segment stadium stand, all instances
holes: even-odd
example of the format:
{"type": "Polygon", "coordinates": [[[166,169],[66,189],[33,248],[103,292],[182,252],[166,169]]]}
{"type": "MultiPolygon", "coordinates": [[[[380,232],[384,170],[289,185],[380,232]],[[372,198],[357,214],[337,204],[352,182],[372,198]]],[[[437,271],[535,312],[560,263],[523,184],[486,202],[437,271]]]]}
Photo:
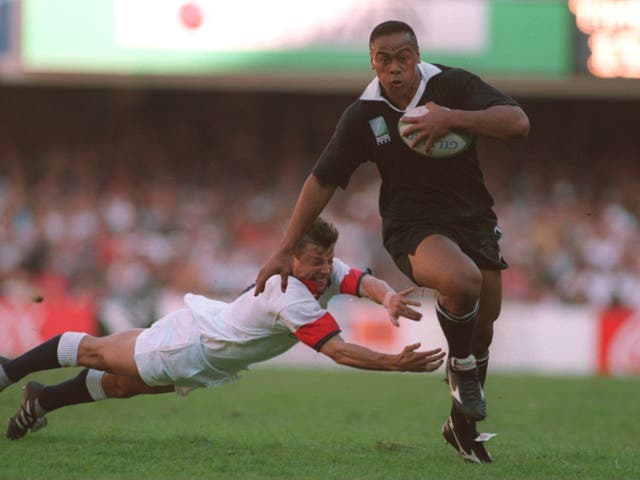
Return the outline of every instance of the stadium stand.
{"type": "MultiPolygon", "coordinates": [[[[0,296],[12,296],[34,291],[49,295],[57,291],[92,295],[103,318],[119,318],[114,312],[127,312],[128,325],[146,325],[156,314],[171,310],[185,289],[215,296],[233,296],[252,282],[261,263],[274,248],[300,186],[333,129],[337,113],[353,99],[346,95],[161,90],[5,87],[0,92],[0,219],[0,296]]],[[[523,102],[532,122],[532,139],[521,146],[482,140],[480,157],[504,232],[503,252],[511,267],[503,276],[506,300],[571,302],[601,307],[613,305],[640,307],[640,238],[638,234],[640,214],[640,146],[631,121],[639,103],[573,99],[564,101],[530,100],[523,102]]],[[[378,180],[374,167],[365,167],[355,176],[348,194],[338,194],[328,214],[343,233],[339,254],[353,264],[372,268],[399,288],[407,284],[381,247],[377,209],[378,180]]],[[[124,326],[106,322],[104,329],[113,330],[124,326]]]]}

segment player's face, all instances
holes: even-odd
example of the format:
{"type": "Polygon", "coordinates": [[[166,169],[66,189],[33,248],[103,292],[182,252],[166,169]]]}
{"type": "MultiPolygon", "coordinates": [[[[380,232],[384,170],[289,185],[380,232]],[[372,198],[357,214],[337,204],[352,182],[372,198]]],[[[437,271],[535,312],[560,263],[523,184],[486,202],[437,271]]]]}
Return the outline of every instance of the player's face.
{"type": "Polygon", "coordinates": [[[420,61],[419,50],[412,41],[410,35],[403,32],[378,37],[370,46],[370,55],[371,65],[384,89],[391,100],[413,95],[417,89],[420,77],[417,67],[420,61]]]}
{"type": "Polygon", "coordinates": [[[327,249],[309,242],[300,256],[294,256],[292,262],[292,273],[298,278],[315,282],[317,289],[317,293],[321,294],[328,288],[333,268],[334,247],[327,249]]]}

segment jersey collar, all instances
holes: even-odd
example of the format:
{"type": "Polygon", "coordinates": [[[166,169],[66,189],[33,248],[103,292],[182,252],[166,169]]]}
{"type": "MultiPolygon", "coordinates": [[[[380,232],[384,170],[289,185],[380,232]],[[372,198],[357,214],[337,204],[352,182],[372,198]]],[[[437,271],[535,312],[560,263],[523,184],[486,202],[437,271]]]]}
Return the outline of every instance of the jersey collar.
{"type": "Polygon", "coordinates": [[[418,66],[421,76],[420,84],[413,98],[405,110],[400,109],[392,104],[382,95],[379,79],[376,77],[371,81],[364,91],[360,98],[361,100],[374,101],[384,101],[392,108],[397,111],[403,113],[416,107],[426,88],[428,81],[434,76],[442,72],[440,68],[432,64],[424,62],[420,62],[418,66]]]}
{"type": "Polygon", "coordinates": [[[315,281],[303,279],[302,278],[294,277],[296,278],[304,285],[305,285],[315,298],[317,299],[321,296],[318,293],[317,289],[317,285],[315,281]]]}

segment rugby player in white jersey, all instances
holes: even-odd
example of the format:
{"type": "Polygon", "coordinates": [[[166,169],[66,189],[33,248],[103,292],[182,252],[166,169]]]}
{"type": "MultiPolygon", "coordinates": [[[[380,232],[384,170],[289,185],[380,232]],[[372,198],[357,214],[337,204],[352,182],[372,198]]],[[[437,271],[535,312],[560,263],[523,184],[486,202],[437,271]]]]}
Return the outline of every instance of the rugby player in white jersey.
{"type": "Polygon", "coordinates": [[[414,307],[420,304],[407,298],[412,288],[397,293],[385,282],[368,273],[350,267],[333,256],[338,235],[336,228],[319,217],[298,244],[292,260],[292,275],[287,291],[282,292],[278,275],[267,281],[264,293],[257,297],[249,290],[229,304],[193,294],[185,295],[186,307],[162,318],[147,329],[135,329],[100,338],[77,332],[66,332],[12,360],[5,359],[0,366],[0,391],[32,372],[63,367],[86,367],[78,376],[57,385],[45,386],[34,381],[27,383],[22,403],[17,413],[9,419],[6,434],[9,439],[21,439],[29,430],[36,431],[46,425],[46,414],[61,407],[111,398],[128,398],[136,395],[176,392],[183,394],[194,388],[216,386],[237,378],[238,372],[252,364],[275,357],[301,342],[328,356],[339,364],[361,369],[391,371],[432,372],[442,366],[444,354],[439,348],[427,351],[418,351],[419,343],[408,345],[399,354],[384,354],[342,340],[338,324],[326,308],[330,298],[341,293],[366,297],[386,307],[391,321],[397,327],[399,316],[416,321],[422,316],[414,307]]]}

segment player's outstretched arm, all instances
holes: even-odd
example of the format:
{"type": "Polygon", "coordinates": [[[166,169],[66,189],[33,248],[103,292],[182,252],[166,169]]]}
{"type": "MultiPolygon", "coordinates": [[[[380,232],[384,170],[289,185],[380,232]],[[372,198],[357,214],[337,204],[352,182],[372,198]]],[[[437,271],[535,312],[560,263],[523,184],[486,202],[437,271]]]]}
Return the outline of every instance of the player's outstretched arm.
{"type": "Polygon", "coordinates": [[[320,352],[328,356],[337,363],[359,369],[385,371],[431,372],[436,370],[443,364],[445,353],[439,348],[427,351],[416,351],[420,347],[420,343],[408,345],[399,354],[386,354],[368,349],[359,345],[344,342],[340,336],[336,335],[329,340],[321,347],[320,352]]]}
{"type": "Polygon", "coordinates": [[[292,216],[278,250],[260,270],[256,279],[256,286],[253,295],[258,295],[264,291],[266,281],[273,275],[279,274],[281,278],[281,291],[286,292],[288,277],[291,272],[291,258],[296,244],[303,236],[327,204],[336,190],[336,186],[323,184],[311,173],[304,184],[295,206],[292,216]]]}
{"type": "Polygon", "coordinates": [[[386,282],[372,275],[365,275],[360,283],[360,288],[358,294],[362,297],[366,297],[381,305],[385,306],[389,315],[389,319],[394,326],[399,326],[399,317],[403,317],[414,321],[418,321],[422,318],[422,314],[411,307],[416,307],[422,305],[418,302],[410,299],[407,296],[413,292],[413,286],[396,293],[386,282]]]}

